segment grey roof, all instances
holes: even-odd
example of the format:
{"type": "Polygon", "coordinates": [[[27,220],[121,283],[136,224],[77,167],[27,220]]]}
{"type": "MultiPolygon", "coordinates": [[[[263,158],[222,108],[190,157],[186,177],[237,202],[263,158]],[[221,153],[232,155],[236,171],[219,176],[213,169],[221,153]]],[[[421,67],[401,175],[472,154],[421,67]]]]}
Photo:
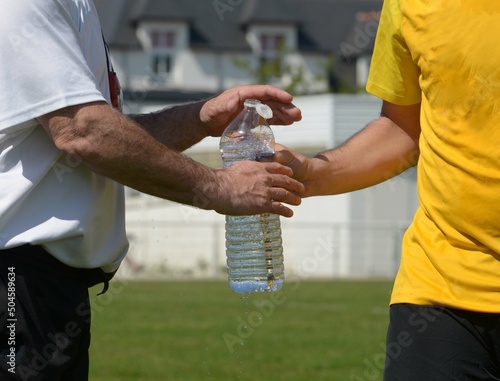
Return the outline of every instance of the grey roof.
{"type": "MultiPolygon", "coordinates": [[[[245,28],[251,24],[279,24],[296,25],[298,32],[300,50],[339,53],[341,44],[352,39],[356,29],[363,21],[356,18],[359,13],[375,14],[381,10],[383,0],[242,0],[238,1],[216,0],[94,0],[99,13],[104,34],[111,48],[120,49],[141,49],[140,44],[135,34],[135,28],[138,22],[145,20],[186,21],[190,28],[190,44],[192,48],[207,48],[213,50],[249,50],[250,48],[245,38],[245,28]]],[[[363,49],[372,49],[373,42],[363,49]]]]}

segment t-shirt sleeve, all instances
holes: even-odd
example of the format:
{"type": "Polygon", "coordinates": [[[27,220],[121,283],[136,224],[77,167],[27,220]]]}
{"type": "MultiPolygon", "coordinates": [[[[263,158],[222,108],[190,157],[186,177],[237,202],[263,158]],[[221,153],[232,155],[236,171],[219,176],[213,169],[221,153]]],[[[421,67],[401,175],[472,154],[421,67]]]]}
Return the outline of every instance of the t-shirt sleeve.
{"type": "MultiPolygon", "coordinates": [[[[80,21],[75,14],[75,9],[70,7],[70,1],[46,0],[42,1],[24,0],[8,1],[0,14],[0,133],[5,133],[13,126],[25,123],[42,115],[65,107],[105,99],[99,88],[99,81],[90,68],[84,52],[80,21]]],[[[104,49],[103,46],[93,46],[94,49],[104,49]]],[[[100,22],[95,19],[96,27],[100,22]]]]}
{"type": "Polygon", "coordinates": [[[419,85],[420,71],[418,66],[413,60],[410,52],[403,37],[401,30],[402,13],[401,11],[400,0],[385,0],[384,2],[376,38],[374,52],[372,58],[369,75],[366,88],[368,92],[386,101],[400,105],[409,105],[421,102],[421,90],[419,85]]]}

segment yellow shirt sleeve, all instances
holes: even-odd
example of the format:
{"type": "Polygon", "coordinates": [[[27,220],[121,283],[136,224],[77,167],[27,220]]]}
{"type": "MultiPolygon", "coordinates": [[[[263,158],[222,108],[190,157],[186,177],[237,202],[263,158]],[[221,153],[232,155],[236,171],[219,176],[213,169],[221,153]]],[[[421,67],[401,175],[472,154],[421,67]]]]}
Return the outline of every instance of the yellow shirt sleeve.
{"type": "Polygon", "coordinates": [[[366,87],[367,91],[375,96],[392,103],[400,105],[408,105],[420,103],[421,99],[421,90],[419,85],[420,69],[413,60],[411,54],[401,33],[402,13],[400,4],[400,0],[385,0],[384,2],[376,38],[374,52],[372,58],[369,76],[366,87]]]}

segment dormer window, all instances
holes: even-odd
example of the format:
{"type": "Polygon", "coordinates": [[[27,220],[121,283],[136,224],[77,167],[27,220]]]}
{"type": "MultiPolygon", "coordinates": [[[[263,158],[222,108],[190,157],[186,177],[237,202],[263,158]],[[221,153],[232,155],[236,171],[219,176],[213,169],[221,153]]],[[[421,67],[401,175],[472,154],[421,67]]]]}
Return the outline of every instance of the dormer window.
{"type": "Polygon", "coordinates": [[[177,35],[176,31],[158,31],[156,30],[151,32],[152,60],[152,69],[157,75],[168,76],[173,70],[175,55],[177,35]]]}
{"type": "Polygon", "coordinates": [[[260,46],[261,56],[260,58],[262,71],[268,75],[279,79],[282,75],[282,56],[285,46],[285,36],[280,33],[262,33],[260,36],[260,46]]]}

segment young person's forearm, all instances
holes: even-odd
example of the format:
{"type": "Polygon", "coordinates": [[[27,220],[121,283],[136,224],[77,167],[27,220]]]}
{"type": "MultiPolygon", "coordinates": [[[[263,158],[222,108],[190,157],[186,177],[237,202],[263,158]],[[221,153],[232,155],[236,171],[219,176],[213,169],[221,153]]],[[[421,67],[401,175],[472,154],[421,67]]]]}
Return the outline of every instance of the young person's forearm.
{"type": "Polygon", "coordinates": [[[318,154],[309,160],[310,171],[312,175],[307,194],[312,196],[319,195],[338,194],[357,190],[378,184],[399,174],[417,163],[419,154],[418,143],[386,117],[381,117],[371,123],[341,146],[318,154]]]}

